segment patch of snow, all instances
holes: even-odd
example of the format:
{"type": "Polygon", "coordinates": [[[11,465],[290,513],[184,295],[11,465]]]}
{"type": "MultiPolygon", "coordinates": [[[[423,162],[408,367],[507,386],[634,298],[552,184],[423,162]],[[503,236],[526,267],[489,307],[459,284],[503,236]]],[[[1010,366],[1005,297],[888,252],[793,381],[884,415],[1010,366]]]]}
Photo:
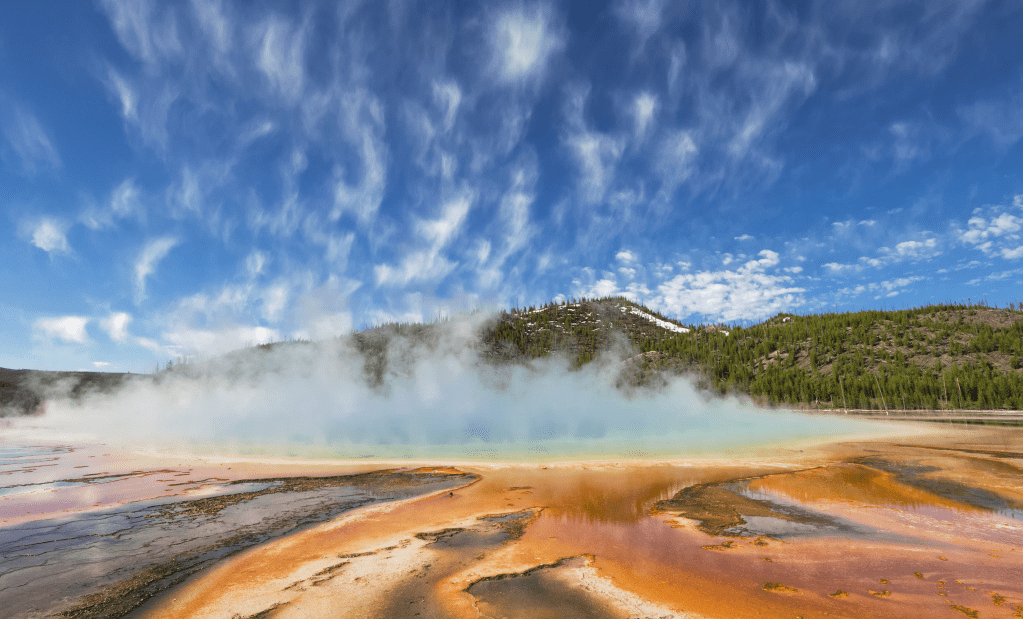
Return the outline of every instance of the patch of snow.
{"type": "Polygon", "coordinates": [[[689,329],[677,325],[661,319],[640,310],[634,307],[621,307],[620,310],[624,313],[630,313],[641,317],[653,323],[657,326],[672,332],[681,333],[688,333],[689,329]]]}

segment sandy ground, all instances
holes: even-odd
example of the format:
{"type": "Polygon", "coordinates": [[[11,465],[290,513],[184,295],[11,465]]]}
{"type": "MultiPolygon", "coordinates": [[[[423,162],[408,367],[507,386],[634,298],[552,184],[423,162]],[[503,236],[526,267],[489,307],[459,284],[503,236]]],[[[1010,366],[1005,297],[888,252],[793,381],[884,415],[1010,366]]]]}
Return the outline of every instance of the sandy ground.
{"type": "MultiPolygon", "coordinates": [[[[1023,430],[975,427],[926,426],[929,433],[699,460],[512,464],[457,463],[456,469],[479,477],[460,486],[356,508],[335,518],[245,550],[200,571],[129,615],[148,618],[435,617],[622,617],[1023,617],[1023,430]]],[[[138,458],[120,468],[108,461],[94,471],[139,473],[117,481],[138,486],[91,496],[66,495],[59,506],[38,501],[30,508],[3,511],[4,520],[24,523],[56,509],[78,514],[130,497],[217,491],[227,479],[253,479],[272,469],[276,475],[335,474],[380,469],[387,463],[304,463],[160,460],[138,458]],[[173,475],[165,471],[187,472],[190,485],[168,487],[173,475]]],[[[104,456],[82,452],[83,461],[104,456]]]]}

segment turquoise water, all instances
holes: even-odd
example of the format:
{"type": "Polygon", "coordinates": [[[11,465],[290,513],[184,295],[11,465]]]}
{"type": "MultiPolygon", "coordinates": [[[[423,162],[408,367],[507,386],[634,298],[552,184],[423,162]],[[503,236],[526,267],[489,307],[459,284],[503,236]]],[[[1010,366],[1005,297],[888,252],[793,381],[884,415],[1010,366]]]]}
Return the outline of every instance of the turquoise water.
{"type": "Polygon", "coordinates": [[[507,437],[487,440],[469,431],[454,436],[446,442],[426,443],[394,441],[382,442],[337,440],[332,442],[317,438],[294,435],[270,441],[254,437],[223,442],[191,441],[188,446],[189,450],[208,455],[235,455],[311,459],[378,460],[527,461],[673,459],[678,458],[752,455],[761,450],[783,447],[797,448],[801,445],[853,436],[892,434],[898,432],[898,427],[888,423],[845,418],[837,416],[778,411],[758,411],[754,413],[745,410],[688,416],[686,428],[660,428],[657,433],[606,431],[600,436],[565,436],[546,438],[507,437]]]}
{"type": "Polygon", "coordinates": [[[459,357],[441,356],[419,361],[410,375],[393,377],[381,387],[368,387],[360,366],[334,365],[323,359],[278,359],[279,371],[260,366],[251,381],[215,375],[196,378],[171,378],[159,383],[137,383],[109,397],[96,397],[81,405],[72,402],[54,403],[41,421],[69,433],[86,433],[100,440],[157,448],[170,445],[200,453],[275,456],[306,458],[472,460],[661,459],[721,455],[851,435],[892,433],[897,427],[857,419],[762,409],[740,399],[711,397],[681,378],[659,389],[624,391],[616,388],[616,365],[567,372],[550,361],[531,367],[491,368],[459,357]]]}

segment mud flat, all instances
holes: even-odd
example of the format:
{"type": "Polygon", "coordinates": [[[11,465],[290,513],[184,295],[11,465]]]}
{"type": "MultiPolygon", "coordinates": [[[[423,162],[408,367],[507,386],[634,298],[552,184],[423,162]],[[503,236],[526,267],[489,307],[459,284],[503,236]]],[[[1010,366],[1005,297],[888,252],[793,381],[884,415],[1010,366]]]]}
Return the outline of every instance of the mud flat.
{"type": "MultiPolygon", "coordinates": [[[[161,534],[181,540],[190,538],[172,527],[193,517],[232,529],[220,541],[240,533],[238,520],[250,513],[277,513],[280,520],[267,536],[228,550],[175,577],[176,585],[141,601],[129,613],[116,606],[99,613],[81,603],[50,606],[67,616],[274,618],[307,617],[597,618],[686,617],[1023,617],[1023,429],[929,425],[931,433],[697,460],[572,462],[541,464],[456,463],[455,468],[366,463],[333,465],[351,468],[314,482],[306,469],[329,466],[325,463],[297,465],[277,473],[309,479],[282,481],[235,470],[239,463],[204,464],[199,476],[219,468],[241,484],[274,484],[237,493],[283,491],[236,499],[217,486],[224,508],[190,517],[181,496],[151,500],[172,502],[144,507],[154,514],[180,513],[161,534]],[[333,507],[317,513],[323,494],[305,504],[298,497],[335,491],[333,507]],[[290,508],[253,509],[278,498],[290,508]]],[[[62,573],[53,567],[63,555],[56,548],[49,569],[39,565],[36,577],[50,583],[62,573]]],[[[52,521],[34,517],[0,530],[5,541],[13,528],[52,521]]],[[[142,524],[122,528],[137,544],[139,532],[157,530],[142,524]]],[[[108,583],[99,594],[117,597],[120,580],[108,583]]],[[[0,595],[25,596],[8,585],[0,595]]],[[[84,552],[66,565],[83,565],[84,552]]]]}

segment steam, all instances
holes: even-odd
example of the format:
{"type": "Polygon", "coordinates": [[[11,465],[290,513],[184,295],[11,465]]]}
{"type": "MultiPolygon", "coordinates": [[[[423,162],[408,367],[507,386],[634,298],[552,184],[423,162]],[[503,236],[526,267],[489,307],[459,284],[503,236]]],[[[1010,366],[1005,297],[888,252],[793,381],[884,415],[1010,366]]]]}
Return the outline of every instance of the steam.
{"type": "Polygon", "coordinates": [[[132,382],[113,395],[94,394],[79,402],[64,400],[50,403],[44,422],[62,432],[140,447],[168,447],[207,451],[343,457],[512,458],[648,456],[657,457],[730,450],[802,439],[863,432],[868,423],[761,410],[734,398],[708,398],[683,377],[653,388],[620,389],[623,351],[614,351],[578,370],[556,356],[528,364],[493,365],[479,357],[473,334],[478,324],[467,318],[438,327],[438,335],[425,343],[415,338],[391,337],[382,356],[363,355],[346,339],[255,348],[132,382]]]}

